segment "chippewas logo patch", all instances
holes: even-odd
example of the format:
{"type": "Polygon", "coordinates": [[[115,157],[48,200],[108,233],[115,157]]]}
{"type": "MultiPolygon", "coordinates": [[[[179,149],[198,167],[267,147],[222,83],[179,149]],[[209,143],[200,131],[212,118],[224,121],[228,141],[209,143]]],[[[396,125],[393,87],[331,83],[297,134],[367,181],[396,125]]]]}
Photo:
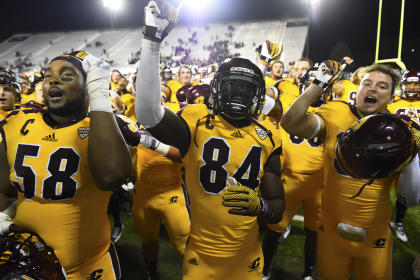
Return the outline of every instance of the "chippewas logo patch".
{"type": "Polygon", "coordinates": [[[267,138],[268,134],[267,136],[267,132],[260,128],[257,128],[255,129],[257,134],[261,140],[265,140],[263,139],[267,138]]]}
{"type": "Polygon", "coordinates": [[[81,139],[85,139],[88,136],[89,132],[89,127],[79,127],[78,130],[78,134],[81,139]]]}

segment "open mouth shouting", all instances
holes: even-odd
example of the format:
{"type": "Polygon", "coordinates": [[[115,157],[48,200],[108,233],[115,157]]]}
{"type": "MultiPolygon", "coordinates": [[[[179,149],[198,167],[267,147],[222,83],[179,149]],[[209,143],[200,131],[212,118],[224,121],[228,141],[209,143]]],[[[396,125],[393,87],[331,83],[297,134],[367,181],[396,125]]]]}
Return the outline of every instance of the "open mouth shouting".
{"type": "Polygon", "coordinates": [[[50,102],[57,102],[62,99],[63,95],[64,97],[64,91],[59,88],[55,87],[48,89],[48,98],[50,102]]]}
{"type": "Polygon", "coordinates": [[[368,96],[364,98],[364,100],[365,104],[372,105],[376,104],[377,102],[377,98],[372,96],[368,96]]]}

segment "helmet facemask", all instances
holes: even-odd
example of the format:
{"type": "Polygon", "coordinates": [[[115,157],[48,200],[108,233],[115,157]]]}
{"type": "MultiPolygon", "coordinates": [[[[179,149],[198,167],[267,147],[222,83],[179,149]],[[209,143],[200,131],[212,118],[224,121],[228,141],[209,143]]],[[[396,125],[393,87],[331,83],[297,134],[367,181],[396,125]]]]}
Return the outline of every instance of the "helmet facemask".
{"type": "Polygon", "coordinates": [[[214,87],[212,87],[212,94],[213,98],[211,99],[216,109],[217,113],[221,113],[233,119],[239,119],[258,116],[262,108],[265,92],[265,88],[253,78],[244,75],[232,74],[220,78],[220,82],[214,87]]]}

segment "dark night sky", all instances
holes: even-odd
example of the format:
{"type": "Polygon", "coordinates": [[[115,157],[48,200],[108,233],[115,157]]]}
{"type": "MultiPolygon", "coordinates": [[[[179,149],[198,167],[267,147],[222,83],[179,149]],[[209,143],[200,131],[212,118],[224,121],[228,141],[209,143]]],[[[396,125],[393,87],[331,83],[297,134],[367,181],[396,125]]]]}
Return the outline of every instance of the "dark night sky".
{"type": "MultiPolygon", "coordinates": [[[[316,61],[320,61],[328,57],[337,59],[346,53],[356,58],[354,67],[373,63],[375,51],[378,6],[379,0],[320,0],[317,14],[311,17],[309,44],[309,57],[316,61]]],[[[99,28],[110,28],[110,13],[102,6],[102,0],[38,0],[2,0],[2,27],[0,33],[0,42],[15,33],[99,28]]],[[[212,0],[205,14],[199,16],[185,13],[182,19],[183,24],[200,22],[241,21],[263,19],[271,19],[289,17],[303,17],[307,15],[306,0],[212,0]]],[[[415,26],[419,21],[415,17],[416,10],[413,5],[417,0],[406,0],[403,52],[403,60],[409,69],[415,67],[420,61],[420,34],[415,26]]],[[[382,45],[380,57],[395,57],[397,53],[396,39],[398,35],[400,0],[384,0],[384,10],[382,36],[382,45]]],[[[141,26],[143,15],[143,10],[146,0],[125,0],[124,12],[117,14],[114,27],[136,27],[141,26]]]]}

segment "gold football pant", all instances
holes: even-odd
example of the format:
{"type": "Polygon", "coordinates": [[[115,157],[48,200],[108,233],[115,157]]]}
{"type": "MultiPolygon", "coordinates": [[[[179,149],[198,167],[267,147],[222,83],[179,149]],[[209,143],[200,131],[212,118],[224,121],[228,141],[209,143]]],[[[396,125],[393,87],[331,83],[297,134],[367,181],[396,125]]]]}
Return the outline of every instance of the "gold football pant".
{"type": "Polygon", "coordinates": [[[149,191],[136,185],[136,192],[133,198],[133,202],[132,213],[134,221],[138,231],[140,240],[145,244],[157,243],[159,239],[160,222],[163,220],[172,244],[180,255],[184,255],[186,243],[189,233],[190,222],[183,191],[181,187],[164,191],[159,193],[153,190],[149,191]]]}
{"type": "Polygon", "coordinates": [[[385,226],[383,233],[368,235],[367,241],[359,242],[349,241],[338,235],[332,227],[322,226],[318,232],[318,266],[322,279],[326,280],[349,279],[352,272],[356,280],[388,280],[392,279],[392,235],[389,226],[385,226]]]}
{"type": "Polygon", "coordinates": [[[323,181],[323,170],[316,171],[314,174],[305,174],[293,172],[285,169],[282,174],[282,178],[285,194],[285,208],[282,219],[278,224],[267,224],[267,227],[271,230],[278,233],[284,232],[294,216],[297,212],[301,203],[303,208],[304,218],[304,227],[313,231],[317,231],[317,225],[321,204],[321,197],[323,181]]]}
{"type": "Polygon", "coordinates": [[[66,271],[68,280],[84,280],[89,279],[112,280],[119,280],[121,277],[121,273],[120,266],[116,250],[114,245],[111,242],[108,251],[97,260],[87,260],[79,266],[70,269],[66,271]]]}
{"type": "Polygon", "coordinates": [[[262,269],[264,262],[262,251],[259,243],[257,240],[254,247],[239,252],[234,256],[225,257],[219,256],[214,256],[201,253],[197,250],[195,250],[191,244],[188,244],[184,258],[183,269],[183,280],[214,280],[229,279],[252,280],[262,280],[262,269]]]}

